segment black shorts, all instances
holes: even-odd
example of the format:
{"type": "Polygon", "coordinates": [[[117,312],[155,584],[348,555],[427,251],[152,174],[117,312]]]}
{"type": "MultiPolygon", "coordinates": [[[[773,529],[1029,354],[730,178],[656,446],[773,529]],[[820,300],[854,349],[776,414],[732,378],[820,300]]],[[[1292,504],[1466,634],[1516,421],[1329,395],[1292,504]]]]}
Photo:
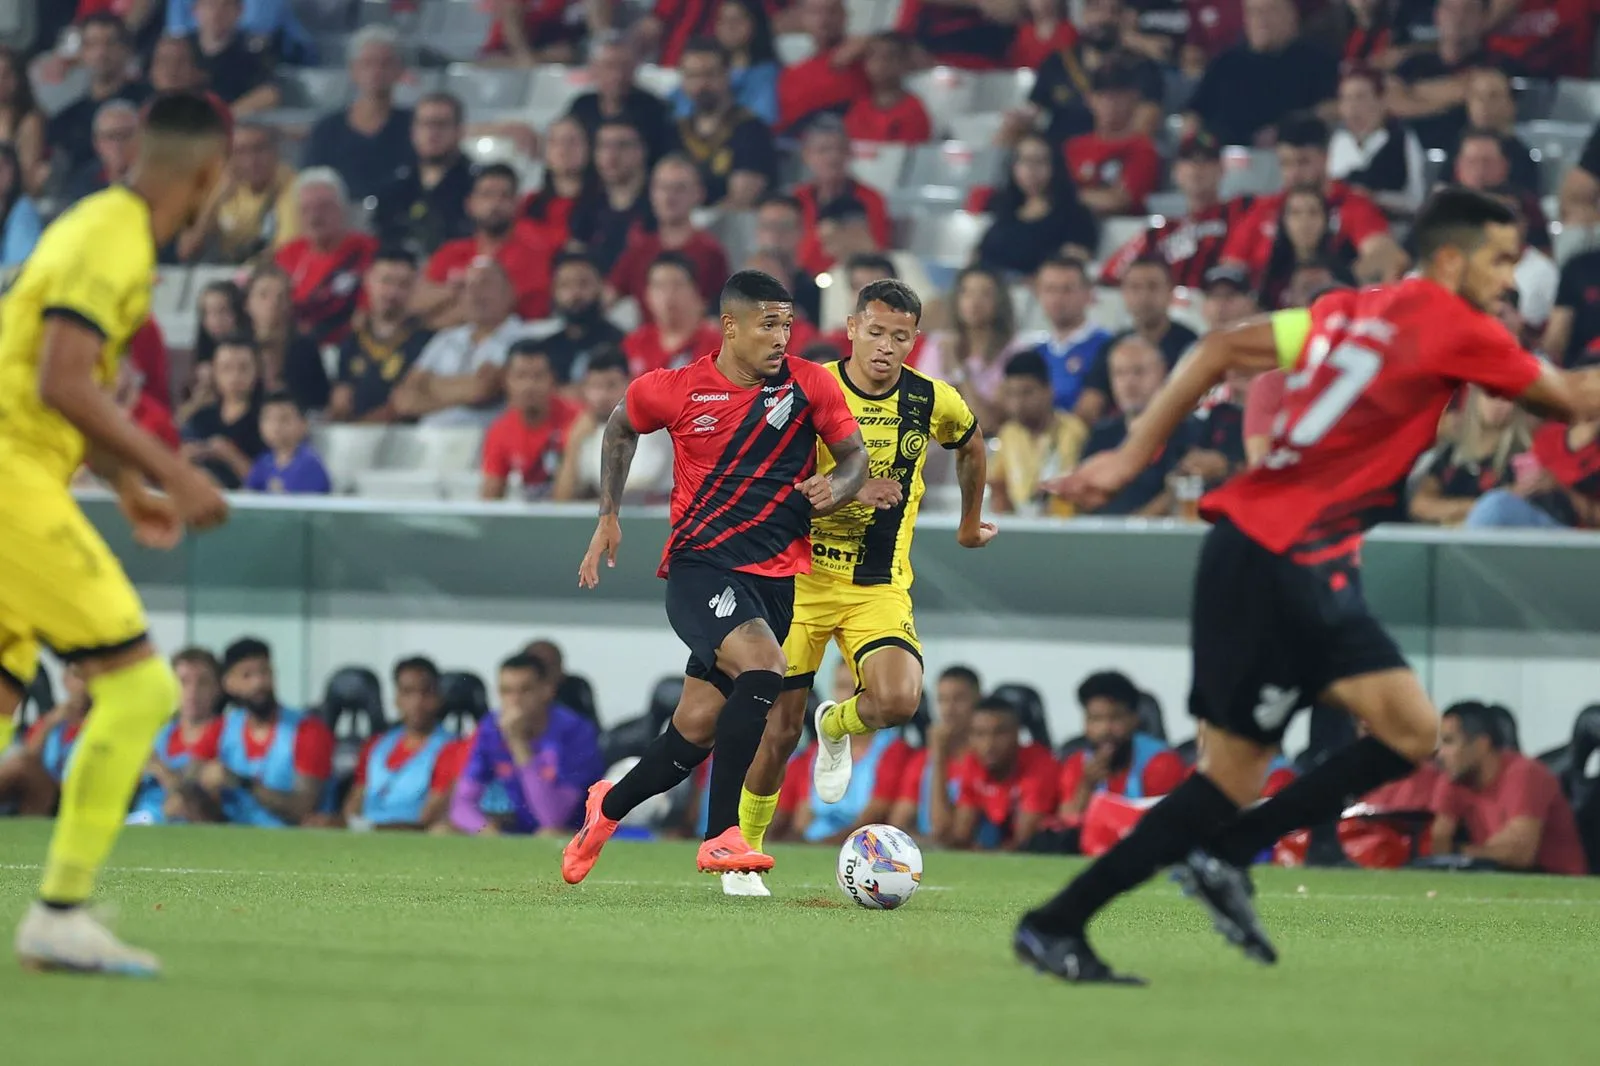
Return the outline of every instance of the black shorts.
{"type": "Polygon", "coordinates": [[[1341,679],[1408,666],[1396,644],[1369,611],[1362,591],[1360,570],[1353,555],[1311,565],[1299,563],[1257,544],[1224,518],[1208,533],[1202,548],[1196,576],[1192,614],[1193,682],[1189,703],[1193,717],[1266,745],[1278,745],[1293,714],[1316,700],[1329,685],[1341,679]]]}
{"type": "Polygon", "coordinates": [[[730,633],[743,624],[759,618],[765,621],[781,646],[789,632],[794,610],[794,578],[767,577],[726,569],[680,553],[670,560],[667,581],[666,611],[670,625],[691,652],[685,671],[686,676],[712,682],[726,695],[731,691],[731,679],[715,667],[717,650],[730,633]]]}

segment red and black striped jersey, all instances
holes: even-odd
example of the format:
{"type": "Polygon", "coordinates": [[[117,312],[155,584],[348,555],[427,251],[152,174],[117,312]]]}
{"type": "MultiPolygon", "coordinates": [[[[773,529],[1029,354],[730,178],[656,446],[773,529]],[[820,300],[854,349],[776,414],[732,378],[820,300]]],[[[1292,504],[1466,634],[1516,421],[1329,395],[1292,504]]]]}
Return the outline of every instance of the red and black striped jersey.
{"type": "Polygon", "coordinates": [[[625,400],[629,422],[639,434],[667,429],[674,446],[674,483],[670,501],[671,531],[657,576],[665,577],[673,556],[689,551],[726,569],[780,578],[810,571],[811,505],[794,487],[815,471],[816,443],[837,444],[859,431],[837,378],[822,366],[786,356],[777,374],[750,388],[737,386],[718,370],[715,351],[686,366],[648,372],[629,385],[625,400]]]}
{"type": "Polygon", "coordinates": [[[1242,196],[1215,205],[1205,210],[1182,217],[1165,218],[1125,244],[1106,263],[1102,272],[1102,284],[1117,285],[1127,267],[1138,259],[1159,256],[1171,266],[1174,285],[1202,288],[1205,273],[1221,261],[1222,251],[1231,229],[1243,223],[1254,202],[1252,197],[1242,196]]]}

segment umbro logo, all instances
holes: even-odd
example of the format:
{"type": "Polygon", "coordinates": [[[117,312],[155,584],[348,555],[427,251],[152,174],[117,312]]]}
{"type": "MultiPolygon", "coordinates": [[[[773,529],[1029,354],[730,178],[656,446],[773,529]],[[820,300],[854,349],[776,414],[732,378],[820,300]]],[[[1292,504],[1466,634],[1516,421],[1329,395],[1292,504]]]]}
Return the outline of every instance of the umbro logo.
{"type": "Polygon", "coordinates": [[[728,586],[719,594],[708,600],[708,605],[713,611],[716,618],[726,618],[732,614],[736,606],[736,596],[732,587],[728,586]]]}
{"type": "Polygon", "coordinates": [[[706,414],[699,416],[692,420],[692,424],[694,427],[694,432],[699,433],[709,432],[714,429],[717,424],[718,420],[715,416],[706,414]]]}

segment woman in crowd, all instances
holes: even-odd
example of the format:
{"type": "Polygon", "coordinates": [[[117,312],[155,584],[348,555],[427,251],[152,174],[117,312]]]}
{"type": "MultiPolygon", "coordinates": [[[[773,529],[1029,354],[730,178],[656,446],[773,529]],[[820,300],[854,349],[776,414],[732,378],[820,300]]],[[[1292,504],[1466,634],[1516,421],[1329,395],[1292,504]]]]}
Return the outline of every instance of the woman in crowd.
{"type": "Polygon", "coordinates": [[[260,380],[264,392],[289,391],[304,410],[320,410],[327,405],[330,387],[321,355],[315,343],[295,328],[290,299],[291,289],[289,278],[277,266],[261,268],[250,277],[245,293],[245,306],[251,332],[257,344],[260,358],[260,380]]]}
{"type": "Polygon", "coordinates": [[[1284,300],[1299,268],[1327,267],[1336,282],[1351,284],[1350,268],[1355,255],[1348,245],[1336,241],[1330,227],[1329,213],[1322,192],[1313,188],[1298,188],[1290,191],[1285,197],[1278,223],[1277,236],[1270,248],[1267,261],[1261,265],[1254,280],[1261,307],[1270,311],[1285,306],[1284,300]]]}
{"type": "Polygon", "coordinates": [[[267,449],[260,435],[260,401],[258,356],[248,338],[241,336],[222,339],[213,357],[213,376],[217,397],[214,402],[197,410],[184,425],[182,455],[212,475],[224,489],[238,489],[256,460],[267,449]]]}
{"type": "MultiPolygon", "coordinates": [[[[725,0],[717,7],[712,36],[729,55],[731,88],[736,103],[753,113],[770,127],[777,123],[777,83],[780,66],[776,55],[774,35],[767,9],[759,0],[725,0]]],[[[678,118],[688,117],[693,105],[680,87],[674,91],[671,102],[678,118]]]]}
{"type": "Polygon", "coordinates": [[[980,241],[974,261],[993,270],[1031,277],[1046,259],[1068,253],[1089,259],[1099,242],[1099,225],[1092,213],[1081,202],[1059,151],[1042,135],[1028,133],[1017,142],[1012,154],[1008,182],[989,197],[986,207],[993,217],[989,228],[980,241]]]}
{"type": "Polygon", "coordinates": [[[980,425],[1000,425],[1000,395],[1006,360],[1019,349],[1015,327],[1015,312],[1009,291],[1000,275],[985,266],[972,266],[958,274],[951,303],[953,323],[951,328],[935,332],[924,347],[916,368],[956,386],[978,417],[980,425]]]}
{"type": "Polygon", "coordinates": [[[598,180],[591,169],[591,148],[587,132],[581,122],[569,115],[551,123],[544,141],[542,184],[527,195],[522,208],[523,218],[541,233],[551,247],[562,248],[570,239],[569,219],[573,206],[583,195],[598,192],[598,180]]]}
{"type": "Polygon", "coordinates": [[[25,193],[37,194],[49,178],[49,162],[46,152],[44,115],[35,102],[25,66],[17,52],[10,48],[0,47],[0,141],[13,145],[20,164],[21,187],[25,193]]]}
{"type": "Polygon", "coordinates": [[[1511,484],[1514,478],[1513,461],[1528,450],[1532,436],[1529,416],[1512,402],[1475,387],[1471,389],[1452,440],[1441,441],[1411,492],[1408,509],[1413,522],[1449,526],[1460,525],[1483,493],[1511,484]]]}
{"type": "Polygon", "coordinates": [[[209,283],[202,291],[197,302],[197,318],[191,384],[177,415],[179,424],[186,423],[195,411],[217,400],[212,374],[212,362],[218,342],[223,338],[252,332],[245,308],[244,293],[231,281],[222,280],[209,283]]]}
{"type": "Polygon", "coordinates": [[[32,251],[42,231],[42,221],[35,205],[23,186],[21,164],[15,147],[7,142],[0,142],[0,268],[8,268],[20,265],[32,251]]]}
{"type": "Polygon", "coordinates": [[[1409,216],[1419,208],[1427,191],[1423,148],[1417,136],[1389,114],[1385,104],[1383,75],[1367,69],[1355,69],[1342,76],[1337,102],[1342,126],[1332,134],[1327,157],[1330,177],[1348,183],[1368,195],[1392,216],[1409,216]]]}

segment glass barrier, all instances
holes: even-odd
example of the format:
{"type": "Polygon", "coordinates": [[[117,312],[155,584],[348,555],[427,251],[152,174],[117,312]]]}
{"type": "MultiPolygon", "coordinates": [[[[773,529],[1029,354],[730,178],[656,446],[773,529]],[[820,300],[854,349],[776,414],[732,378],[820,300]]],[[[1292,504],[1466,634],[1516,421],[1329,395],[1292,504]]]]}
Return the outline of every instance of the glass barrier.
{"type": "MultiPolygon", "coordinates": [[[[238,499],[231,523],[165,554],[136,548],[109,499],[86,497],[86,507],[146,597],[156,636],[167,649],[188,641],[218,647],[247,632],[274,645],[283,698],[300,703],[314,700],[329,671],[349,661],[381,667],[409,650],[445,647],[454,659],[487,673],[499,656],[544,631],[584,647],[580,665],[601,690],[616,692],[608,718],[627,717],[633,700],[680,655],[665,625],[655,568],[667,530],[664,511],[643,509],[624,515],[624,541],[616,570],[604,570],[599,590],[579,591],[575,571],[594,527],[593,506],[377,503],[361,500],[238,499]]],[[[1001,518],[1001,538],[982,552],[959,548],[951,519],[927,516],[915,541],[917,627],[927,645],[930,670],[979,651],[1045,692],[1053,716],[1076,717],[1074,686],[1090,670],[1130,661],[1141,664],[1178,735],[1187,676],[1186,642],[1192,571],[1203,527],[1167,521],[1051,521],[1001,518]]],[[[1464,686],[1523,708],[1530,700],[1555,705],[1549,736],[1600,691],[1585,695],[1600,629],[1600,540],[1581,533],[1473,534],[1399,527],[1375,532],[1365,550],[1364,577],[1369,598],[1438,700],[1458,699],[1464,686]]]]}

